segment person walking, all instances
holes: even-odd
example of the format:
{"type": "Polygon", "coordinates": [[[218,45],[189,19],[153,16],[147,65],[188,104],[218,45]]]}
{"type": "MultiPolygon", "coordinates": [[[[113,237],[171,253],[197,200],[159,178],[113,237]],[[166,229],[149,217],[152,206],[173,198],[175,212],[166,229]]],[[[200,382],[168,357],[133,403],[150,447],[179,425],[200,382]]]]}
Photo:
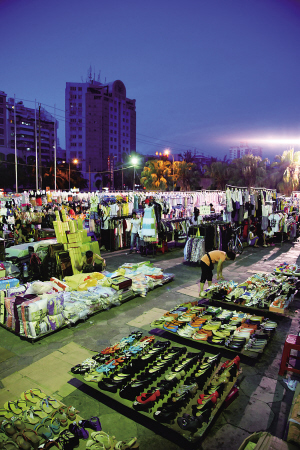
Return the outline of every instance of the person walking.
{"type": "Polygon", "coordinates": [[[139,230],[141,226],[141,218],[137,218],[137,216],[135,212],[133,212],[131,222],[131,241],[129,254],[130,253],[134,252],[133,251],[134,246],[136,246],[136,254],[139,250],[139,230]]]}
{"type": "Polygon", "coordinates": [[[223,280],[224,278],[222,273],[223,265],[224,261],[229,260],[234,260],[236,256],[235,252],[229,251],[226,252],[218,250],[215,250],[208,252],[201,258],[200,265],[202,271],[201,275],[200,284],[200,290],[199,297],[203,297],[205,295],[204,290],[204,285],[207,280],[208,286],[211,286],[213,274],[214,264],[217,263],[217,280],[223,280]]]}

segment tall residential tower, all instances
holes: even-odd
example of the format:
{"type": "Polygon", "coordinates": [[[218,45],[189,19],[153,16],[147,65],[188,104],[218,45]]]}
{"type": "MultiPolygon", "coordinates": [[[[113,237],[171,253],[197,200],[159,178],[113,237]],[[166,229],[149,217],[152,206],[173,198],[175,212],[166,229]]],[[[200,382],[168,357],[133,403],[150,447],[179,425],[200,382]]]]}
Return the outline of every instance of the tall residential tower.
{"type": "Polygon", "coordinates": [[[88,178],[88,173],[94,174],[108,170],[110,166],[110,161],[122,161],[122,154],[136,151],[136,110],[135,101],[126,97],[126,88],[121,80],[103,84],[92,80],[87,83],[66,83],[65,97],[66,121],[66,153],[67,163],[77,157],[84,176],[88,178]]]}

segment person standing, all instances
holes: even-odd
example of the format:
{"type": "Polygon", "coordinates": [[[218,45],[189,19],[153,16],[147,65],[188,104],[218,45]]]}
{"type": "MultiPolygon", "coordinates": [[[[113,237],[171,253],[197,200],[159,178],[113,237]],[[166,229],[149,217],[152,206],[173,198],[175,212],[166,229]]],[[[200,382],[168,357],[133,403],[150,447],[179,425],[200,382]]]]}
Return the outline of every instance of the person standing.
{"type": "Polygon", "coordinates": [[[209,286],[211,287],[213,274],[214,264],[217,263],[217,280],[223,280],[224,278],[222,273],[223,265],[224,261],[229,260],[234,260],[236,256],[235,252],[229,251],[226,252],[218,250],[215,250],[208,252],[201,258],[200,265],[202,271],[201,275],[200,284],[200,290],[199,297],[203,297],[205,294],[203,290],[206,280],[209,286]]]}
{"type": "Polygon", "coordinates": [[[133,212],[132,216],[133,216],[130,223],[131,223],[131,241],[129,254],[130,253],[134,252],[133,251],[134,246],[136,246],[136,254],[139,250],[139,230],[141,226],[141,218],[137,218],[137,216],[135,212],[133,212]]]}

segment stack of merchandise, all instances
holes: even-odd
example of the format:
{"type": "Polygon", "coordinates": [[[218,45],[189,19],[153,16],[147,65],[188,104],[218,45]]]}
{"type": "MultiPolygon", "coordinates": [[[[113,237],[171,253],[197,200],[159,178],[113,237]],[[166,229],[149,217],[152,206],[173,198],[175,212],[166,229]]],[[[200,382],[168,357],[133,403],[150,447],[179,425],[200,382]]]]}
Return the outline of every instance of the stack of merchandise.
{"type": "Polygon", "coordinates": [[[288,275],[295,274],[296,272],[296,274],[300,271],[300,267],[296,264],[289,264],[285,262],[275,268],[274,270],[276,273],[280,273],[288,275]]]}
{"type": "Polygon", "coordinates": [[[184,338],[205,342],[212,345],[225,346],[233,350],[240,351],[250,349],[261,354],[277,324],[262,316],[258,316],[239,311],[231,311],[218,307],[198,305],[196,302],[182,304],[165,314],[160,318],[152,322],[151,326],[163,329],[170,332],[175,333],[184,338]]]}
{"type": "Polygon", "coordinates": [[[162,285],[174,279],[174,274],[163,273],[162,269],[154,267],[149,261],[136,264],[130,263],[125,263],[116,271],[121,273],[128,278],[132,279],[132,289],[135,293],[139,295],[144,298],[149,290],[162,285]]]}
{"type": "MultiPolygon", "coordinates": [[[[118,306],[123,302],[137,295],[145,296],[149,290],[174,278],[172,274],[163,275],[161,268],[156,268],[148,262],[129,268],[120,267],[115,273],[102,272],[104,273],[79,274],[66,277],[64,282],[52,276],[49,282],[43,282],[37,281],[13,288],[9,288],[6,292],[2,289],[0,299],[1,323],[17,334],[32,339],[54,331],[66,325],[72,325],[80,320],[84,320],[93,313],[111,308],[113,306],[118,306]]],[[[11,278],[4,281],[9,285],[15,284],[11,278]]]]}
{"type": "Polygon", "coordinates": [[[72,264],[73,274],[79,274],[78,266],[81,264],[81,259],[83,254],[90,250],[97,254],[100,254],[99,244],[98,241],[91,242],[91,236],[87,236],[87,229],[83,229],[83,223],[82,219],[72,220],[66,215],[65,210],[62,210],[62,217],[63,221],[60,221],[59,211],[56,211],[56,216],[57,220],[53,222],[54,229],[56,234],[57,242],[63,244],[64,250],[68,252],[72,264]]]}
{"type": "Polygon", "coordinates": [[[294,298],[296,292],[300,285],[298,278],[292,276],[288,277],[284,276],[282,272],[276,268],[274,273],[256,273],[242,283],[238,284],[231,281],[224,281],[216,283],[206,290],[207,296],[214,300],[242,305],[248,307],[254,307],[267,310],[274,312],[282,312],[291,302],[294,298]],[[276,310],[272,308],[277,308],[276,310]]]}
{"type": "Polygon", "coordinates": [[[9,401],[5,403],[3,408],[0,408],[1,430],[0,447],[6,450],[17,448],[25,449],[36,448],[48,450],[51,448],[55,449],[68,450],[81,446],[81,440],[85,440],[84,447],[91,448],[106,448],[122,450],[132,448],[138,448],[137,438],[132,438],[128,441],[118,441],[114,436],[110,436],[102,430],[101,424],[99,418],[95,416],[88,419],[81,418],[78,414],[79,413],[73,405],[67,407],[53,397],[48,396],[38,388],[34,388],[21,393],[20,398],[15,401],[9,401]]]}

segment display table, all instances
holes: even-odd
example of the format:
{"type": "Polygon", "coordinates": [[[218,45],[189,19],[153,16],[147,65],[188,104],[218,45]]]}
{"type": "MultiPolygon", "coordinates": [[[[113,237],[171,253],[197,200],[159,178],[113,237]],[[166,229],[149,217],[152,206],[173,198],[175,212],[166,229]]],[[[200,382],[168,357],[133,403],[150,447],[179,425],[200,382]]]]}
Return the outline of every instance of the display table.
{"type": "MultiPolygon", "coordinates": [[[[176,394],[178,387],[184,384],[195,371],[200,362],[214,355],[203,352],[202,356],[194,366],[189,367],[181,380],[174,381],[173,387],[160,395],[155,402],[150,403],[148,407],[137,408],[136,395],[129,399],[123,396],[121,387],[114,392],[101,389],[101,383],[86,381],[83,375],[70,373],[74,378],[68,382],[90,396],[107,405],[122,414],[143,425],[180,446],[187,449],[192,449],[202,441],[207,431],[211,426],[214,420],[224,405],[224,403],[235,384],[240,372],[229,381],[221,394],[215,407],[211,412],[210,418],[198,428],[191,431],[180,428],[177,419],[185,414],[194,415],[192,414],[200,394],[208,389],[212,380],[220,369],[222,365],[222,362],[216,364],[208,377],[202,386],[199,385],[195,393],[191,394],[187,402],[180,407],[176,413],[174,419],[165,421],[159,420],[159,415],[158,411],[176,394]]],[[[179,360],[174,360],[164,369],[156,379],[154,377],[148,388],[142,387],[138,397],[143,392],[149,392],[156,389],[165,378],[166,373],[169,373],[172,368],[177,366],[185,356],[184,354],[179,360]]],[[[138,374],[142,377],[144,372],[156,364],[154,361],[135,374],[135,379],[138,374]]],[[[199,353],[187,346],[186,351],[196,355],[199,353]]]]}
{"type": "Polygon", "coordinates": [[[28,248],[33,246],[35,253],[41,247],[47,247],[49,246],[57,243],[57,239],[53,237],[53,239],[42,240],[37,242],[33,242],[25,243],[6,248],[5,253],[7,258],[16,257],[21,257],[25,256],[29,254],[28,248]]]}

